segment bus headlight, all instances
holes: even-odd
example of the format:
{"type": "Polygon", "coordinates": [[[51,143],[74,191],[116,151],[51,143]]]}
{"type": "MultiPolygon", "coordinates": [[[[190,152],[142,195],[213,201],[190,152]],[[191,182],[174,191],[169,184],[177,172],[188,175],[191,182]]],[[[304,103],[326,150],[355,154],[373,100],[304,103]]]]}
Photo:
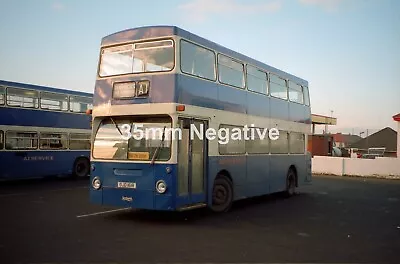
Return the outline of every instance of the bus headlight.
{"type": "Polygon", "coordinates": [[[92,181],[92,187],[97,190],[100,189],[101,185],[101,182],[99,177],[94,177],[92,181]]]}
{"type": "Polygon", "coordinates": [[[167,188],[167,187],[166,183],[162,180],[159,180],[158,182],[157,180],[156,187],[157,192],[161,194],[166,192],[167,188]]]}

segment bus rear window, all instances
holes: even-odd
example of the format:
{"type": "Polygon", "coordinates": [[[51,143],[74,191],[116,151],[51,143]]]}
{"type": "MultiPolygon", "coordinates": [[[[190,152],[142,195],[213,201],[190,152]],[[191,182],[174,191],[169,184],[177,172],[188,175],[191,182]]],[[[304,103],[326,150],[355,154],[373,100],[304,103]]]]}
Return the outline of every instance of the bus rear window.
{"type": "Polygon", "coordinates": [[[163,40],[159,41],[144,42],[132,44],[116,46],[105,48],[102,49],[101,53],[99,75],[102,77],[135,73],[152,72],[158,72],[171,71],[174,67],[174,42],[171,40],[163,40]]]}

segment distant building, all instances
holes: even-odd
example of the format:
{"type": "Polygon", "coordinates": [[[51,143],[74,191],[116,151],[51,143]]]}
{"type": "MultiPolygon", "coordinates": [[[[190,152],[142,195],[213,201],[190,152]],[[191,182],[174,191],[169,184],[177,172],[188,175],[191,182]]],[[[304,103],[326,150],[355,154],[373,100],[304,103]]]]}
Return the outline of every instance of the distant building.
{"type": "Polygon", "coordinates": [[[354,143],[349,145],[350,148],[357,148],[359,153],[364,153],[368,151],[368,148],[385,148],[385,156],[396,157],[397,141],[397,132],[389,127],[387,127],[373,134],[354,143]]]}
{"type": "Polygon", "coordinates": [[[334,147],[343,148],[347,148],[351,145],[363,139],[361,137],[357,135],[345,134],[339,133],[335,133],[337,134],[332,134],[334,143],[334,147]]]}

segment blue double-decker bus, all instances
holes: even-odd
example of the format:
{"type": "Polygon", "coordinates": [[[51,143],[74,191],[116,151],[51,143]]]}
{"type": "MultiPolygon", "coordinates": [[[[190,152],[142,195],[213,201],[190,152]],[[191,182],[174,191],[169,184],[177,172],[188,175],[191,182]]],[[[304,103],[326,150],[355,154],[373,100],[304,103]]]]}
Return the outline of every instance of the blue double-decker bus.
{"type": "Polygon", "coordinates": [[[0,180],[10,180],[36,178],[43,178],[49,176],[63,176],[84,177],[90,174],[90,152],[91,118],[86,112],[92,108],[93,94],[36,85],[6,81],[0,80],[0,157],[1,163],[0,180]]]}
{"type": "Polygon", "coordinates": [[[152,26],[125,30],[102,38],[94,96],[92,118],[91,184],[90,193],[91,202],[98,204],[142,209],[179,211],[207,206],[216,212],[228,211],[235,200],[279,192],[283,192],[290,196],[295,194],[297,187],[311,183],[311,157],[307,151],[307,137],[311,130],[311,116],[309,94],[307,81],[205,39],[175,26],[152,26]],[[246,137],[248,127],[268,132],[268,136],[258,133],[246,137]],[[222,139],[231,132],[230,140],[222,139]],[[274,138],[270,133],[274,128],[274,138]]]}

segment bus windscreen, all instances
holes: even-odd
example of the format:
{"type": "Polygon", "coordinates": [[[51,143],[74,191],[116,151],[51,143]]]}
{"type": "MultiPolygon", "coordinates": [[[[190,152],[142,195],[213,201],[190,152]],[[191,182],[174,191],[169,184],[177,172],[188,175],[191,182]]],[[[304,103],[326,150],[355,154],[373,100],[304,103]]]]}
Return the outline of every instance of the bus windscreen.
{"type": "Polygon", "coordinates": [[[174,67],[174,44],[172,40],[163,40],[159,41],[143,42],[132,44],[120,45],[111,47],[103,48],[101,52],[101,58],[99,71],[99,75],[103,77],[128,74],[150,72],[160,72],[171,71],[174,67]]]}

